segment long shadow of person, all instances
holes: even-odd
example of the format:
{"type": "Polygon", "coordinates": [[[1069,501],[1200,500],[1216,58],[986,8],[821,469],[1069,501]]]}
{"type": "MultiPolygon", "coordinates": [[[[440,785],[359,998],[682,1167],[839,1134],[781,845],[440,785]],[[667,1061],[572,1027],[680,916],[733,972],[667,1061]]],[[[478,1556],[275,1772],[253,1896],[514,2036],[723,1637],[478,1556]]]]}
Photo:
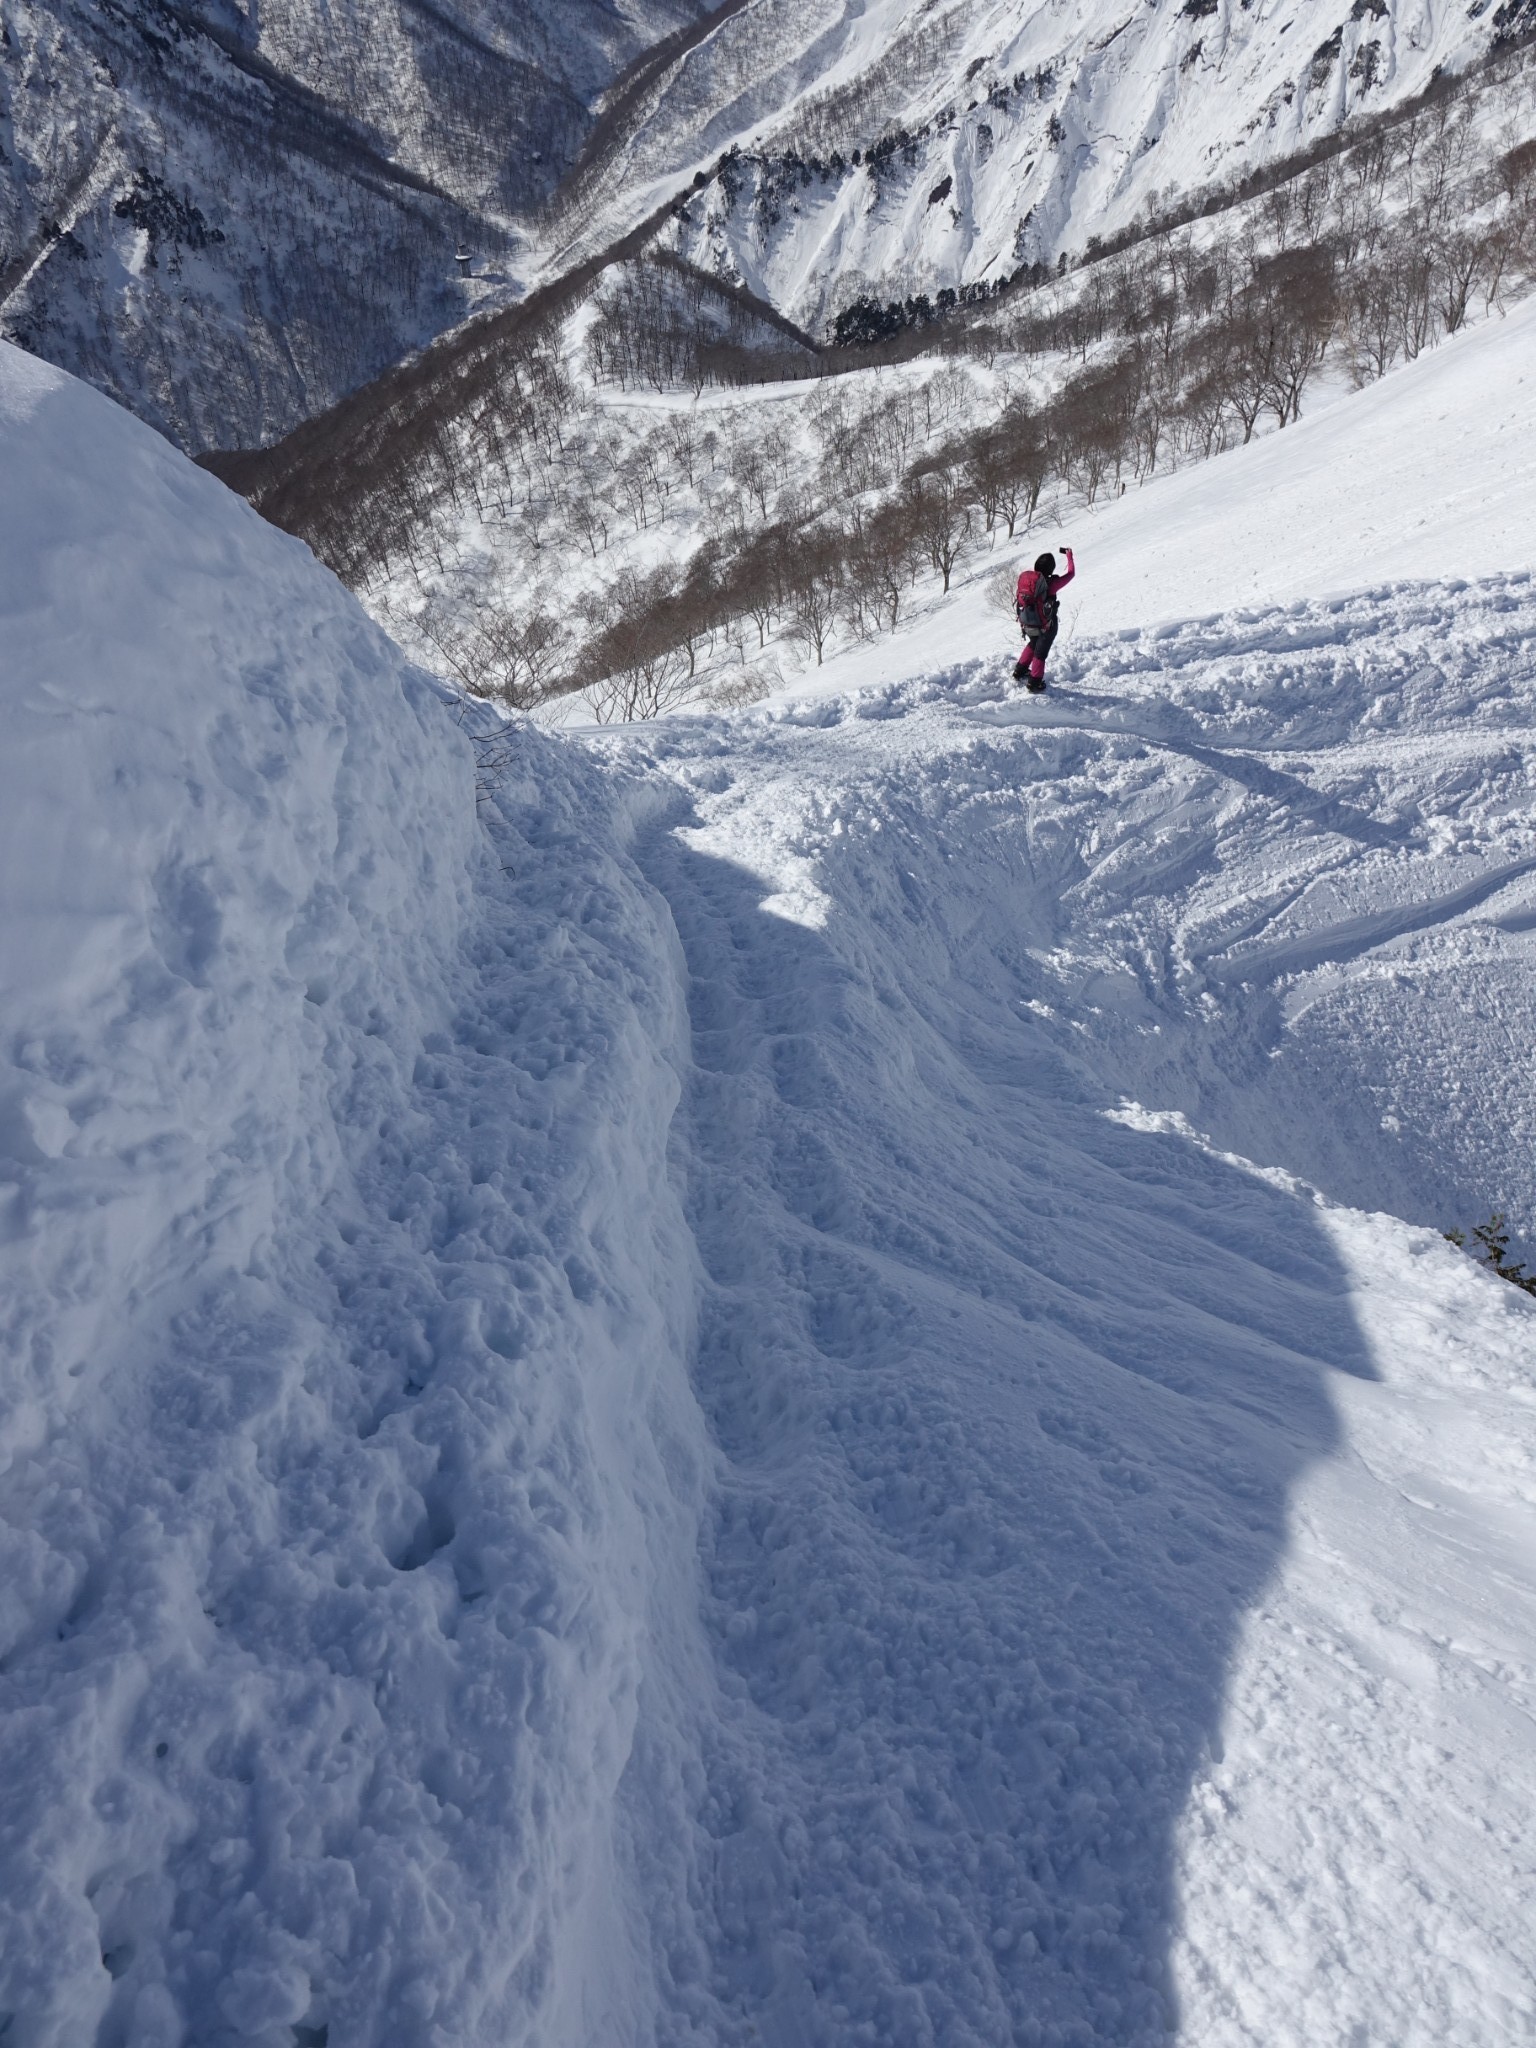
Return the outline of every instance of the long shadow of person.
{"type": "MultiPolygon", "coordinates": [[[[720,1459],[705,1545],[707,1592],[698,1667],[661,1708],[698,1761],[679,1777],[687,1821],[647,1854],[669,2040],[794,2044],[1166,2043],[1178,2026],[1169,1966],[1177,1834],[1194,1779],[1218,1748],[1237,1637],[1283,1556],[1293,1486],[1338,1440],[1328,1376],[1372,1373],[1340,1267],[1310,1202],[1187,1141],[1115,1120],[1113,1091],[1051,1042],[1025,1009],[1040,975],[1007,912],[1020,883],[1004,864],[873,834],[828,867],[819,927],[776,913],[760,878],[658,827],[641,863],[670,901],[687,964],[692,1040],[674,1159],[705,1270],[694,1380],[720,1459]]],[[[642,1720],[629,1799],[668,1744],[642,1720]]]]}

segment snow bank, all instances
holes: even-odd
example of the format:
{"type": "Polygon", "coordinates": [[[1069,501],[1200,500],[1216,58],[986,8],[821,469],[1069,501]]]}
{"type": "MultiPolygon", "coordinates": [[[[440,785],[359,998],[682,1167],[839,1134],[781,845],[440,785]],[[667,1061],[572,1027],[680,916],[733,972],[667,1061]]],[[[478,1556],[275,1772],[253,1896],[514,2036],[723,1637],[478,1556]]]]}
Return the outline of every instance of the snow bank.
{"type": "Polygon", "coordinates": [[[524,833],[494,846],[475,825],[473,752],[440,698],[304,551],[108,402],[9,348],[0,353],[0,632],[7,741],[0,804],[3,1383],[0,1656],[4,1741],[0,2032],[17,2044],[410,2043],[582,2037],[581,2005],[623,1948],[610,1888],[609,1797],[627,1749],[653,1555],[688,1509],[693,1447],[666,1418],[686,1307],[662,1162],[675,1081],[664,1059],[674,998],[665,933],[612,849],[626,815],[529,741],[524,833]]]}
{"type": "Polygon", "coordinates": [[[397,1054],[442,1006],[432,989],[457,951],[471,841],[470,754],[423,677],[413,675],[300,547],[272,534],[124,414],[10,348],[0,389],[6,475],[0,569],[8,743],[0,818],[0,909],[6,927],[5,1138],[17,1215],[47,1214],[51,1268],[12,1284],[46,1322],[66,1273],[75,1327],[34,1350],[30,1378],[11,1392],[6,1449],[13,1456],[56,1433],[90,1390],[93,1355],[134,1298],[174,1294],[214,1260],[242,1272],[263,1255],[284,1210],[311,1210],[339,1174],[336,1132],[323,1106],[338,1039],[374,1030],[397,1054]]]}

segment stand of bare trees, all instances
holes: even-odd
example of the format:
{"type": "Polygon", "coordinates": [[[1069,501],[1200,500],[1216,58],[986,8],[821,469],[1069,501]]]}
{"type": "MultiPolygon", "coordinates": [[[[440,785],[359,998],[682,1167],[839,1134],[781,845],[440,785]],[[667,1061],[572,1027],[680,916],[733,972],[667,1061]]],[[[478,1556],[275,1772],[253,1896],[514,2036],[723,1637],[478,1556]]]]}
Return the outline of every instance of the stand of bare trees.
{"type": "Polygon", "coordinates": [[[623,391],[648,387],[657,392],[688,386],[697,394],[706,384],[735,384],[816,374],[820,355],[815,343],[774,309],[739,286],[730,286],[663,250],[620,267],[598,296],[597,315],[589,328],[586,345],[587,366],[595,383],[616,382],[623,391]]]}
{"type": "MultiPolygon", "coordinates": [[[[984,428],[975,428],[976,395],[957,366],[893,385],[861,407],[845,384],[832,383],[809,412],[821,454],[816,497],[799,507],[792,531],[773,516],[791,464],[774,437],[743,439],[723,461],[739,514],[715,540],[713,581],[689,600],[707,614],[710,634],[728,633],[733,619],[762,646],[779,629],[820,665],[838,635],[866,637],[898,627],[908,591],[926,569],[946,591],[970,549],[1027,532],[1048,492],[1092,503],[1172,461],[1198,459],[1299,419],[1308,388],[1331,361],[1365,382],[1536,279],[1536,144],[1517,144],[1478,167],[1453,106],[1388,142],[1378,135],[1355,164],[1347,155],[1313,167],[1296,191],[1269,194],[1258,218],[1224,241],[1171,234],[1109,260],[1069,309],[1031,313],[1030,346],[1068,360],[1067,374],[1049,404],[1013,396],[984,428]],[[1379,217],[1380,186],[1395,173],[1408,198],[1394,219],[1379,217]]],[[[682,618],[675,595],[654,612],[657,629],[677,637],[682,618]]]]}
{"type": "Polygon", "coordinates": [[[440,602],[428,605],[410,621],[416,632],[436,650],[446,667],[471,697],[494,701],[507,710],[529,710],[564,686],[573,637],[565,623],[546,610],[531,610],[521,615],[485,605],[462,620],[440,602]]]}

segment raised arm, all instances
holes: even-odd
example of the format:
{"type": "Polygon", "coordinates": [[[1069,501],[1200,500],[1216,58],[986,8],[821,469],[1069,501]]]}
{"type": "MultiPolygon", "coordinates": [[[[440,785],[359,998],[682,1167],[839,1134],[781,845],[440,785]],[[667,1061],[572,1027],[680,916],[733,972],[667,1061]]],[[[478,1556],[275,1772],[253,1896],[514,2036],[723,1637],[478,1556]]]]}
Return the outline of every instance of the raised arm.
{"type": "Polygon", "coordinates": [[[1063,551],[1066,557],[1067,567],[1066,574],[1051,578],[1051,589],[1054,594],[1073,580],[1075,573],[1075,564],[1072,547],[1064,545],[1063,551]]]}

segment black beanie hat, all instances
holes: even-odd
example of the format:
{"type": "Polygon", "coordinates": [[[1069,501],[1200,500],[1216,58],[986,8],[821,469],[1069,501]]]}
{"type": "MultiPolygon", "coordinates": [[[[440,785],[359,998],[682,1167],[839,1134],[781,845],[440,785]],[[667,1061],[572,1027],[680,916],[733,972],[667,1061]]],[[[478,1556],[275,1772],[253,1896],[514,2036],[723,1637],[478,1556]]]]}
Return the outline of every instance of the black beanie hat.
{"type": "Polygon", "coordinates": [[[1056,560],[1054,554],[1048,551],[1035,558],[1034,568],[1036,572],[1046,576],[1051,576],[1055,572],[1056,560]]]}

